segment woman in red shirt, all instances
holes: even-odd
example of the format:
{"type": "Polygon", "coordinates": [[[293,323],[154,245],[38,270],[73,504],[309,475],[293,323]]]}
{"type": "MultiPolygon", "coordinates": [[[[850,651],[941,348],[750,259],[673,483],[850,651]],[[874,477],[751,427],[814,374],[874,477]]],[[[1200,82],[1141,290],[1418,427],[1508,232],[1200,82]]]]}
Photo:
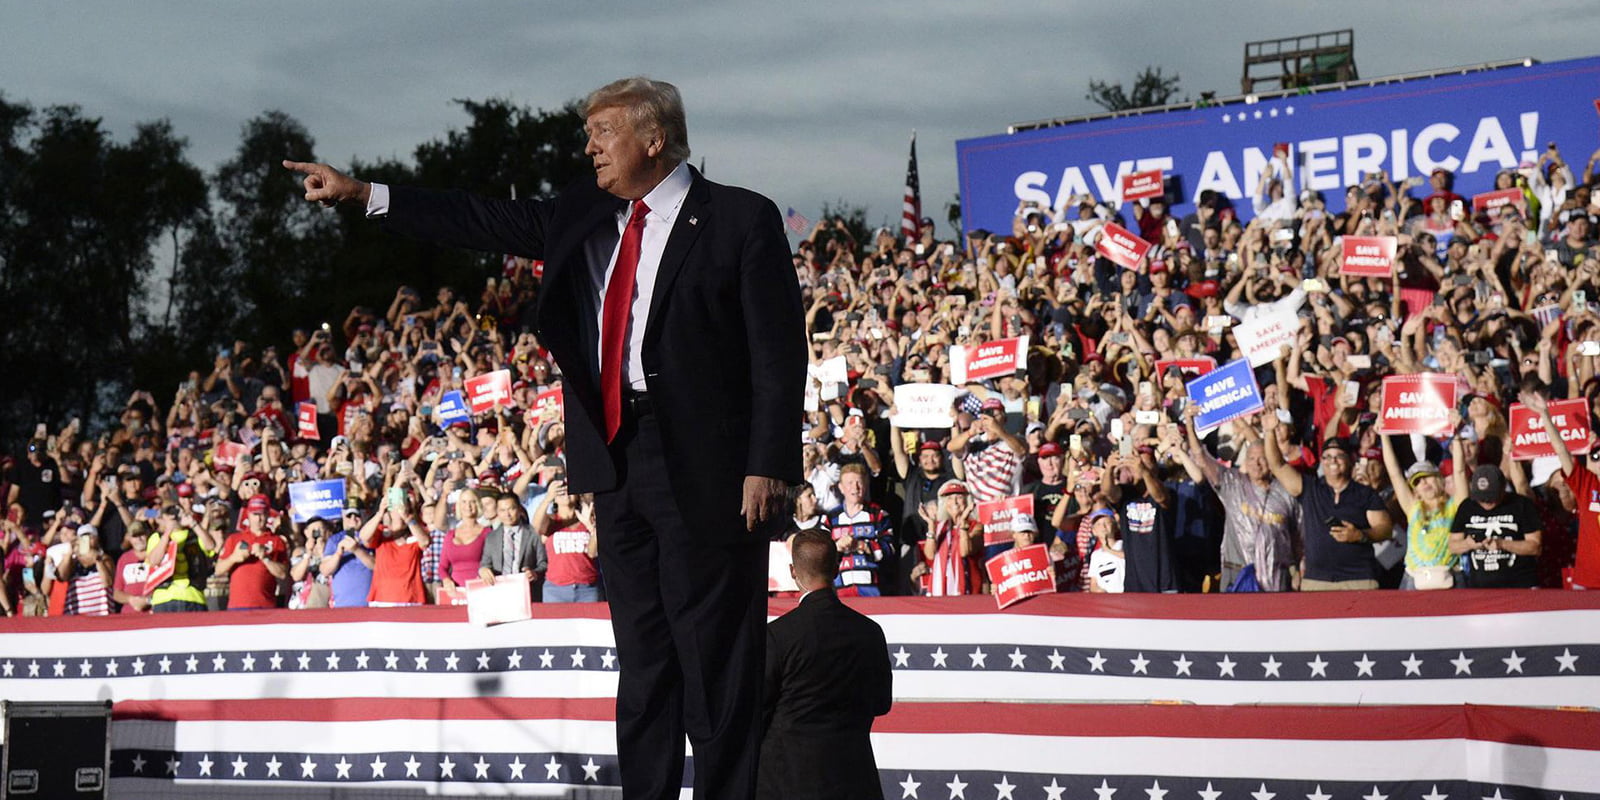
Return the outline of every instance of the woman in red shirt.
{"type": "Polygon", "coordinates": [[[457,497],[455,515],[458,521],[444,541],[440,556],[439,573],[445,593],[454,596],[467,581],[477,578],[485,540],[485,535],[491,528],[480,519],[482,506],[477,493],[471,490],[462,490],[457,497]]]}
{"type": "Polygon", "coordinates": [[[370,607],[384,607],[420,605],[426,602],[421,573],[421,557],[432,542],[428,531],[419,521],[412,501],[409,497],[397,506],[390,502],[382,512],[373,516],[362,528],[359,535],[362,544],[374,551],[373,576],[368,598],[370,607]]]}
{"type": "Polygon", "coordinates": [[[598,542],[595,535],[592,496],[575,497],[567,492],[564,479],[551,483],[550,499],[538,508],[532,527],[538,532],[547,551],[548,569],[542,595],[542,602],[596,602],[603,599],[597,566],[598,542]]]}

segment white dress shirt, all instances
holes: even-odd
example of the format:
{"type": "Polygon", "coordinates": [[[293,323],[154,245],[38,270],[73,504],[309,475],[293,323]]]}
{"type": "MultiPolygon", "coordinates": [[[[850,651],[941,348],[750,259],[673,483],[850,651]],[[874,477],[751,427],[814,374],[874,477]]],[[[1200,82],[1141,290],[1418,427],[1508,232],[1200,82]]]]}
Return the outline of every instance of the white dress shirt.
{"type": "MultiPolygon", "coordinates": [[[[665,247],[692,181],[688,165],[681,163],[642,199],[650,210],[645,217],[640,256],[635,278],[636,287],[631,309],[628,339],[624,347],[623,361],[630,387],[636,391],[647,391],[641,353],[648,314],[665,247]]],[[[596,331],[602,330],[603,304],[607,286],[614,270],[623,233],[632,210],[631,202],[615,215],[619,242],[602,270],[591,270],[591,280],[597,296],[596,331]]],[[[366,210],[367,217],[384,216],[389,210],[389,191],[386,185],[373,182],[366,210]]],[[[600,364],[600,350],[597,346],[594,364],[600,364]]]]}

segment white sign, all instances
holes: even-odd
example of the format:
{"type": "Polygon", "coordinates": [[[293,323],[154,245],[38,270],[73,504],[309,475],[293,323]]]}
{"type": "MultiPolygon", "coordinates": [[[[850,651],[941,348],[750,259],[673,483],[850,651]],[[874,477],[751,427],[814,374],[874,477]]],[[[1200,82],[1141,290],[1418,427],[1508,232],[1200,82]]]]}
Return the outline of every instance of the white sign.
{"type": "Polygon", "coordinates": [[[1253,368],[1274,362],[1280,354],[1283,345],[1293,345],[1300,328],[1299,319],[1293,311],[1280,311],[1258,317],[1233,328],[1236,338],[1253,368]]]}
{"type": "Polygon", "coordinates": [[[469,622],[474,625],[485,626],[506,622],[531,619],[531,598],[528,575],[520,572],[496,577],[494,585],[490,585],[479,579],[471,579],[465,584],[469,622]]]}
{"type": "Polygon", "coordinates": [[[891,419],[892,424],[902,429],[931,428],[946,429],[954,425],[953,406],[958,388],[949,384],[907,383],[894,387],[895,414],[891,419]]]}

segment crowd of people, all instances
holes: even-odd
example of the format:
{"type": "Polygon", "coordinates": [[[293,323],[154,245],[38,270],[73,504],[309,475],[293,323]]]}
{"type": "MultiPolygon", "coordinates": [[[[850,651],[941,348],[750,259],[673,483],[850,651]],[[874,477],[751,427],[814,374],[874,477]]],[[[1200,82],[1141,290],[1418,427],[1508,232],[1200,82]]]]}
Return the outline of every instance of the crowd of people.
{"type": "MultiPolygon", "coordinates": [[[[1046,544],[1062,591],[1195,592],[1403,588],[1600,586],[1600,450],[1558,436],[1549,403],[1582,397],[1593,429],[1600,406],[1600,259],[1595,154],[1579,178],[1555,149],[1496,178],[1520,200],[1480,214],[1445,170],[1398,182],[1374,172],[1332,204],[1316,191],[1296,192],[1291,162],[1278,155],[1262,174],[1247,214],[1209,190],[1181,220],[1161,197],[1132,203],[1078,196],[1057,209],[1020,205],[1009,231],[973,231],[957,241],[939,241],[930,219],[909,239],[882,228],[860,243],[840,219],[823,219],[795,248],[813,366],[844,358],[845,381],[814,379],[806,418],[795,420],[807,481],[791,490],[793,527],[828,531],[841,556],[837,584],[844,594],[980,594],[990,589],[984,562],[1017,545],[1046,544]],[[1157,362],[1205,356],[1222,365],[1241,356],[1233,325],[1283,310],[1298,314],[1297,340],[1255,371],[1265,408],[1211,430],[1198,430],[1183,368],[1157,362]],[[1028,336],[1024,370],[958,386],[947,429],[896,426],[896,386],[952,382],[952,349],[1028,336]],[[1441,437],[1380,435],[1381,383],[1385,376],[1429,372],[1456,375],[1466,390],[1441,437]],[[1398,244],[1392,277],[1355,277],[1341,273],[1341,236],[1394,236],[1398,244]],[[1527,407],[1556,444],[1554,457],[1514,460],[1507,420],[1513,402],[1527,407]],[[1108,222],[1123,225],[1153,245],[1133,269],[1116,266],[1095,249],[1108,222]],[[984,503],[1031,495],[1032,513],[1015,513],[1000,536],[978,521],[984,503]]],[[[474,299],[399,287],[386,309],[355,307],[342,323],[297,331],[284,346],[233,341],[165,398],[134,391],[118,419],[38,428],[23,452],[0,460],[6,615],[93,614],[458,603],[468,582],[526,578],[535,601],[602,601],[592,498],[567,493],[560,406],[535,400],[561,377],[525,321],[539,291],[538,264],[511,258],[474,299]],[[439,404],[472,377],[503,368],[512,372],[511,405],[445,424],[439,404]],[[298,523],[290,512],[290,484],[333,478],[345,481],[344,511],[298,523]],[[299,403],[315,404],[318,435],[304,435],[296,419],[299,403]]]]}

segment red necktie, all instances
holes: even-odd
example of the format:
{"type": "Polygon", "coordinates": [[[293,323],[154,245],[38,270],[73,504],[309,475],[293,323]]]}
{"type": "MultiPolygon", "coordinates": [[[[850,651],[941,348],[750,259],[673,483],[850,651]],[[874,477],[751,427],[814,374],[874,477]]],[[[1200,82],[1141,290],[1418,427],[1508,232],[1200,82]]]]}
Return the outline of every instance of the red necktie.
{"type": "Polygon", "coordinates": [[[607,442],[613,441],[621,425],[622,407],[622,388],[625,381],[623,355],[628,335],[628,327],[636,285],[636,275],[640,256],[645,217],[649,210],[643,200],[635,201],[620,244],[615,266],[606,290],[603,306],[601,338],[602,343],[601,386],[607,442]]]}

